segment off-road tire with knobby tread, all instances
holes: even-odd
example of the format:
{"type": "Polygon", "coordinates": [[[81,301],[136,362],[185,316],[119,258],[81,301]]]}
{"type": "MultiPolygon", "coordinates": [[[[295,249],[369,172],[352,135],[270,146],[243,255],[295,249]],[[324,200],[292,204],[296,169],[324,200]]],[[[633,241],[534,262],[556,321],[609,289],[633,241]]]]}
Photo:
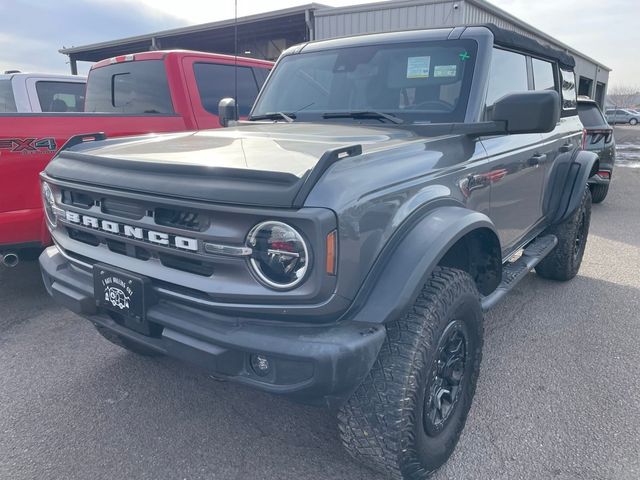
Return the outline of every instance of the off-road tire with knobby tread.
{"type": "Polygon", "coordinates": [[[405,315],[386,325],[387,336],[376,361],[368,375],[352,396],[339,410],[338,421],[342,442],[350,454],[370,467],[385,473],[394,479],[415,480],[426,478],[443,464],[453,452],[465,424],[476,386],[481,359],[483,336],[483,317],[479,293],[471,276],[461,270],[437,267],[423,288],[415,303],[405,315]],[[440,338],[453,319],[461,320],[467,330],[468,340],[464,374],[460,382],[461,388],[456,406],[441,431],[434,436],[427,435],[423,422],[423,412],[426,392],[430,391],[433,367],[440,338]]]}
{"type": "Polygon", "coordinates": [[[94,325],[97,331],[106,339],[112,343],[133,353],[143,356],[153,357],[162,355],[163,354],[155,350],[131,341],[99,325],[94,325]]]}
{"type": "Polygon", "coordinates": [[[544,234],[554,234],[558,240],[558,244],[535,268],[537,274],[544,278],[560,281],[566,281],[575,277],[579,270],[586,246],[588,236],[591,214],[591,194],[589,188],[585,188],[580,205],[568,218],[559,224],[553,225],[546,230],[544,234]],[[579,236],[581,236],[580,245],[577,250],[576,246],[579,236]]]}
{"type": "Polygon", "coordinates": [[[592,199],[592,203],[597,204],[602,202],[606,197],[608,193],[609,189],[609,183],[604,184],[590,184],[589,186],[591,193],[592,199]]]}

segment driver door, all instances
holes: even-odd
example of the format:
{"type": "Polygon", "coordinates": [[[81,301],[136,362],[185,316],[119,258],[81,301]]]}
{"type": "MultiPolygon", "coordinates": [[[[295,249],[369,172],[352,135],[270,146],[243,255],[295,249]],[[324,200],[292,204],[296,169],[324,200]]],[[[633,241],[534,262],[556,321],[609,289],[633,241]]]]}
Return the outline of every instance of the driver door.
{"type": "MultiPolygon", "coordinates": [[[[504,253],[518,246],[528,232],[542,220],[542,196],[546,158],[542,151],[542,134],[513,134],[488,137],[484,137],[481,141],[488,155],[491,172],[500,172],[492,175],[490,216],[496,227],[504,253]]],[[[487,92],[485,116],[490,121],[495,101],[508,94],[530,90],[531,85],[527,57],[519,53],[494,48],[487,92]]]]}

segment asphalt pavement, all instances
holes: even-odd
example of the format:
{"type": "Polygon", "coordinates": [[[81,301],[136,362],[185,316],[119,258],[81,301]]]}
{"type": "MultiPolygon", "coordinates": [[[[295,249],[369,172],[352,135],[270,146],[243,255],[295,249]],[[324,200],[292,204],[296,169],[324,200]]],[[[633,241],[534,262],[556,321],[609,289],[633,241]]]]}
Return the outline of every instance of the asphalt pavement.
{"type": "MultiPolygon", "coordinates": [[[[36,263],[23,263],[13,270],[0,269],[0,479],[14,479],[321,479],[380,480],[384,478],[358,465],[342,451],[332,414],[324,409],[305,406],[218,380],[173,360],[140,358],[101,339],[88,322],[51,302],[43,289],[36,263]]],[[[467,425],[454,455],[435,479],[640,479],[640,227],[640,168],[618,167],[608,199],[594,207],[586,254],[579,276],[569,283],[548,282],[531,273],[486,319],[485,350],[477,392],[467,425]]],[[[640,127],[616,127],[618,143],[640,144],[640,127]]]]}

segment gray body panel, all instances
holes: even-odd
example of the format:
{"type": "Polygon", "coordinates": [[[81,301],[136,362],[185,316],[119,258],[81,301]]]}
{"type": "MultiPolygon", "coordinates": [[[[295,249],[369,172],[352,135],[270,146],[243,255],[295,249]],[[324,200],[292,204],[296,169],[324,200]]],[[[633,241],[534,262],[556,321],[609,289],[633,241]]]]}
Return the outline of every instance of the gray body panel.
{"type": "MultiPolygon", "coordinates": [[[[336,276],[326,276],[316,267],[301,287],[285,292],[274,291],[256,280],[245,259],[205,255],[201,247],[193,253],[147,244],[153,259],[131,258],[103,245],[97,248],[54,228],[53,238],[61,248],[96,261],[131,270],[159,281],[165,294],[176,284],[203,297],[196,300],[187,292],[192,304],[252,317],[301,319],[320,322],[339,319],[357,296],[392,242],[407,234],[427,214],[441,208],[455,207],[480,214],[490,223],[500,245],[501,262],[539,234],[550,221],[550,211],[568,198],[547,199],[556,161],[564,156],[567,166],[579,143],[581,124],[575,115],[562,118],[552,133],[489,136],[444,134],[436,128],[423,130],[372,120],[325,121],[318,123],[252,122],[221,130],[136,137],[83,144],[62,152],[48,166],[44,177],[90,195],[99,203],[102,198],[131,202],[146,213],[157,207],[193,209],[209,222],[209,228],[189,235],[201,242],[208,240],[241,247],[251,226],[264,218],[290,222],[310,240],[314,265],[324,265],[323,236],[337,227],[339,252],[336,276]],[[206,264],[215,273],[204,276],[168,267],[154,257],[162,254],[206,264]],[[359,151],[327,161],[327,152],[352,146],[359,151]]],[[[284,55],[364,44],[466,38],[475,40],[479,47],[464,123],[481,122],[494,36],[483,26],[464,29],[402,32],[392,35],[375,35],[306,44],[288,50],[284,55]]],[[[150,226],[178,235],[181,231],[158,226],[152,213],[128,222],[135,226],[150,226]]],[[[116,221],[99,206],[92,206],[92,215],[116,221]]],[[[448,239],[440,247],[444,248],[460,233],[453,226],[448,239]]],[[[109,235],[93,232],[103,243],[109,235]]],[[[73,204],[69,209],[82,213],[73,204]]],[[[564,176],[555,183],[565,184],[564,176]]],[[[123,243],[136,243],[123,237],[123,243]]]]}
{"type": "MultiPolygon", "coordinates": [[[[410,308],[437,264],[466,270],[489,305],[498,300],[504,264],[525,245],[533,251],[537,240],[548,226],[563,221],[577,209],[589,178],[598,167],[597,155],[579,149],[582,127],[576,111],[560,112],[560,95],[542,93],[551,106],[534,115],[514,103],[517,115],[500,117],[496,106],[494,121],[486,121],[484,108],[495,37],[489,28],[471,27],[356,37],[291,47],[283,56],[332,48],[415,41],[473,39],[478,47],[466,105],[455,124],[398,124],[377,117],[286,122],[282,121],[243,122],[222,130],[146,136],[86,143],[62,150],[41,175],[55,201],[57,225],[50,224],[55,247],[45,250],[40,259],[46,288],[58,301],[113,334],[153,350],[197,363],[235,381],[308,401],[339,405],[367,375],[386,336],[385,324],[410,308]],[[299,286],[277,290],[260,279],[252,265],[249,232],[267,219],[291,225],[304,241],[309,268],[299,286]],[[91,280],[111,271],[138,276],[146,294],[146,316],[153,333],[96,304],[97,295],[91,280]],[[255,353],[267,354],[275,369],[265,377],[252,370],[255,353]],[[545,127],[521,127],[520,117],[539,119],[548,114],[545,127]],[[332,265],[328,240],[337,232],[337,259],[332,265]],[[506,135],[505,131],[549,132],[506,135]],[[189,248],[181,248],[178,238],[188,242],[189,248]]],[[[567,57],[539,46],[529,54],[566,63],[567,57]]],[[[505,37],[508,49],[530,40],[505,37]]]]}

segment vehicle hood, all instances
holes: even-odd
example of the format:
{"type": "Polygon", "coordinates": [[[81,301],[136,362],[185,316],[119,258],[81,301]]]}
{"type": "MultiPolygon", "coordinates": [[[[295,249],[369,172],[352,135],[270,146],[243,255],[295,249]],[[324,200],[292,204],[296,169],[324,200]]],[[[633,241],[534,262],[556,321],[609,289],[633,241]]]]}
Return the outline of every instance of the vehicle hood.
{"type": "Polygon", "coordinates": [[[207,131],[141,136],[86,143],[60,153],[45,170],[48,176],[65,180],[171,196],[189,197],[207,201],[277,206],[290,206],[293,198],[326,151],[353,145],[361,145],[363,152],[405,143],[409,140],[418,138],[411,131],[398,128],[327,123],[317,124],[308,123],[288,124],[269,122],[207,131]]]}
{"type": "Polygon", "coordinates": [[[315,166],[320,156],[327,150],[354,144],[361,144],[364,148],[406,139],[413,135],[409,132],[397,129],[329,124],[295,124],[269,123],[195,132],[146,136],[129,139],[102,142],[89,147],[85,152],[95,156],[144,163],[150,166],[157,164],[167,164],[228,168],[287,173],[300,177],[315,166]]]}

